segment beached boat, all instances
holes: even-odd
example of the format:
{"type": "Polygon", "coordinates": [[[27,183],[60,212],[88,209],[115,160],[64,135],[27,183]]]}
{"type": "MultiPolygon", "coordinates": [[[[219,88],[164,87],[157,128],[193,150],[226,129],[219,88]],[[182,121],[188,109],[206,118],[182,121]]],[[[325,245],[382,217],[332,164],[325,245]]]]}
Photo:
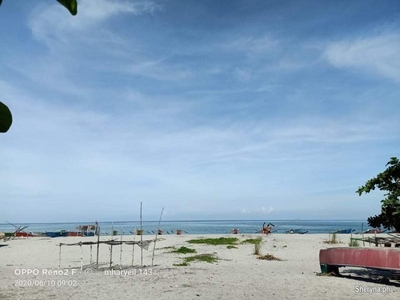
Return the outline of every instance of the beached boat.
{"type": "Polygon", "coordinates": [[[332,233],[344,234],[348,234],[355,231],[354,229],[348,228],[346,229],[344,229],[338,230],[332,233]]]}
{"type": "Polygon", "coordinates": [[[369,229],[364,232],[364,234],[371,234],[382,233],[386,231],[383,231],[379,228],[372,228],[374,229],[369,229]]]}
{"type": "Polygon", "coordinates": [[[51,232],[45,232],[45,236],[54,238],[55,237],[63,237],[68,236],[68,232],[64,230],[59,230],[61,231],[51,232]]]}
{"type": "Polygon", "coordinates": [[[31,232],[27,233],[27,232],[22,231],[20,232],[15,233],[15,236],[18,237],[32,237],[39,236],[31,232]]]}
{"type": "Polygon", "coordinates": [[[319,259],[322,273],[329,273],[331,272],[339,274],[339,267],[358,267],[372,269],[392,271],[394,276],[397,278],[400,274],[400,249],[396,248],[365,248],[343,247],[335,247],[337,248],[332,248],[320,250],[319,259]]]}
{"type": "Polygon", "coordinates": [[[83,236],[82,232],[80,232],[68,231],[67,234],[68,237],[73,236],[83,236]]]}
{"type": "Polygon", "coordinates": [[[94,235],[98,234],[99,228],[97,222],[94,224],[84,225],[80,225],[76,227],[77,231],[82,235],[80,236],[96,236],[94,235]]]}
{"type": "Polygon", "coordinates": [[[303,234],[308,233],[308,230],[298,229],[291,229],[287,231],[286,230],[286,234],[303,234]]]}

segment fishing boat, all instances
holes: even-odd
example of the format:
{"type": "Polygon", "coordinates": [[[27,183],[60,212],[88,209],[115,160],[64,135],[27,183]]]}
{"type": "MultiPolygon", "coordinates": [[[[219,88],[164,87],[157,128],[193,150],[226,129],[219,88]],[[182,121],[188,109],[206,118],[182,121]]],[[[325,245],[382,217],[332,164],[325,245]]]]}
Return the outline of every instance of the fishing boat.
{"type": "Polygon", "coordinates": [[[298,229],[291,229],[285,232],[287,234],[303,234],[308,233],[308,230],[298,229]]]}
{"type": "Polygon", "coordinates": [[[82,235],[80,236],[94,236],[97,234],[98,234],[99,229],[97,221],[95,224],[84,225],[80,225],[76,227],[77,231],[82,235]]]}
{"type": "Polygon", "coordinates": [[[355,231],[354,229],[348,228],[346,229],[341,229],[333,232],[333,233],[344,234],[348,234],[355,231]]]}
{"type": "Polygon", "coordinates": [[[339,267],[358,267],[370,269],[383,270],[392,271],[393,277],[400,279],[400,249],[396,248],[366,248],[344,247],[337,247],[333,248],[325,249],[320,250],[319,259],[322,273],[334,273],[339,274],[339,267]]]}
{"type": "Polygon", "coordinates": [[[32,233],[34,232],[28,232],[30,233],[23,231],[15,233],[15,236],[18,237],[35,237],[40,235],[37,234],[32,233]]]}
{"type": "Polygon", "coordinates": [[[364,232],[364,234],[373,234],[381,233],[385,232],[380,229],[382,228],[371,228],[373,229],[369,229],[364,232]]]}
{"type": "Polygon", "coordinates": [[[68,236],[68,232],[64,230],[59,230],[61,231],[51,232],[45,232],[45,236],[53,238],[58,237],[63,237],[68,236]]]}
{"type": "Polygon", "coordinates": [[[68,237],[75,236],[83,236],[82,232],[80,232],[68,231],[67,234],[68,237]]]}

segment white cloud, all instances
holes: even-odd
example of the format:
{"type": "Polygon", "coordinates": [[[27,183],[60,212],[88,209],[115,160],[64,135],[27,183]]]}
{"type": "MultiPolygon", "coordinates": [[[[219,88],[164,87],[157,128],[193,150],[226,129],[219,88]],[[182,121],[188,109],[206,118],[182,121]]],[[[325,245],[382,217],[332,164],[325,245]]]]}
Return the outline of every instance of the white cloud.
{"type": "Polygon", "coordinates": [[[274,210],[275,209],[270,206],[266,208],[266,207],[263,206],[259,208],[251,209],[243,208],[241,211],[242,214],[259,215],[264,215],[271,214],[274,210]]]}
{"type": "Polygon", "coordinates": [[[379,75],[393,80],[400,83],[400,35],[390,34],[384,34],[382,35],[357,39],[355,40],[346,40],[330,44],[326,49],[324,55],[331,64],[339,68],[348,69],[353,69],[379,75]]]}

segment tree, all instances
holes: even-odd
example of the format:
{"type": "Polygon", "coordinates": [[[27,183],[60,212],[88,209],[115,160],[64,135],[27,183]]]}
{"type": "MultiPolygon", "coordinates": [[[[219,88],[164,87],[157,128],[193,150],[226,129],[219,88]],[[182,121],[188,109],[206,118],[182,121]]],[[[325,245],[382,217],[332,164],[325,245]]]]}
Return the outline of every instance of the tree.
{"type": "Polygon", "coordinates": [[[385,198],[381,201],[382,205],[380,214],[368,218],[368,224],[375,228],[383,226],[385,229],[394,228],[398,232],[400,232],[400,160],[393,156],[386,165],[387,169],[379,174],[375,177],[367,181],[365,185],[360,187],[356,192],[361,196],[364,193],[368,193],[376,188],[388,192],[384,194],[385,198]]]}
{"type": "MultiPolygon", "coordinates": [[[[11,112],[7,106],[1,102],[0,103],[0,132],[3,133],[8,131],[12,124],[12,116],[11,112]]],[[[77,0],[57,0],[60,4],[67,8],[72,15],[76,15],[77,13],[77,0]]],[[[0,5],[1,5],[3,0],[0,0],[0,5]]]]}

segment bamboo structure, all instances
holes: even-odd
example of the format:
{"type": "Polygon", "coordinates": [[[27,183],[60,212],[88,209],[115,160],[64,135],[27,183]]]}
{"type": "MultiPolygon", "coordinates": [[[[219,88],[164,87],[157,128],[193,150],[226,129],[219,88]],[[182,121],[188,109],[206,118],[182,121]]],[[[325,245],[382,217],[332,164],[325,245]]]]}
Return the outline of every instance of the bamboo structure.
{"type": "Polygon", "coordinates": [[[83,269],[83,256],[82,247],[82,243],[80,243],[80,247],[81,261],[81,272],[83,269]]]}
{"type": "MultiPolygon", "coordinates": [[[[95,245],[99,248],[100,244],[105,244],[109,246],[110,246],[110,260],[109,265],[111,269],[112,265],[112,247],[124,244],[127,245],[132,245],[132,246],[136,245],[140,246],[142,250],[146,247],[146,251],[151,243],[151,242],[155,242],[155,240],[136,241],[128,240],[130,241],[121,239],[120,241],[115,240],[95,241],[71,243],[61,243],[57,245],[59,247],[59,251],[58,268],[61,268],[62,246],[80,246],[81,252],[80,259],[81,265],[81,269],[83,269],[83,246],[90,246],[95,245]]],[[[97,265],[98,267],[98,263],[99,257],[97,257],[97,265]]],[[[121,261],[122,263],[122,258],[121,261]]]]}
{"type": "MultiPolygon", "coordinates": [[[[122,244],[121,242],[120,249],[120,269],[122,269],[122,244]]],[[[122,241],[122,237],[123,238],[121,234],[120,241],[122,241]]],[[[122,229],[121,227],[121,231],[122,233],[122,229]]]]}
{"type": "Polygon", "coordinates": [[[59,248],[59,254],[58,265],[58,269],[60,269],[61,259],[61,246],[62,246],[60,243],[59,248]]]}
{"type": "MultiPolygon", "coordinates": [[[[155,236],[155,240],[143,240],[143,205],[141,201],[140,206],[140,241],[135,241],[136,227],[133,234],[133,240],[123,240],[123,235],[121,234],[120,240],[114,239],[114,224],[112,223],[111,239],[102,241],[100,239],[100,228],[96,220],[96,225],[97,241],[93,241],[73,243],[62,243],[58,244],[59,248],[58,268],[61,268],[61,262],[62,246],[80,246],[80,267],[82,271],[84,267],[83,260],[83,246],[90,245],[90,265],[94,264],[93,263],[93,245],[97,246],[96,253],[96,266],[97,270],[99,267],[100,249],[100,245],[104,244],[109,246],[109,267],[112,268],[113,266],[113,246],[120,245],[120,254],[119,265],[122,270],[123,244],[128,245],[132,245],[132,251],[131,266],[134,267],[134,246],[137,245],[141,248],[141,267],[144,267],[143,260],[144,256],[143,253],[143,249],[148,250],[151,242],[154,242],[152,257],[152,265],[154,265],[154,259],[156,243],[158,239],[158,235],[160,231],[160,226],[164,208],[162,208],[158,225],[158,229],[155,236]]],[[[123,232],[121,227],[121,233],[123,232]]]]}
{"type": "Polygon", "coordinates": [[[96,264],[96,268],[98,268],[99,258],[99,248],[100,242],[99,244],[100,240],[100,227],[98,227],[97,238],[97,251],[96,264]]]}
{"type": "Polygon", "coordinates": [[[152,260],[152,267],[154,264],[154,259],[156,244],[156,239],[157,241],[158,234],[160,230],[160,225],[164,209],[164,206],[161,211],[160,217],[157,230],[156,233],[155,239],[153,247],[152,260]]]}
{"type": "Polygon", "coordinates": [[[112,265],[112,251],[113,247],[112,249],[113,245],[111,243],[110,245],[110,261],[109,264],[111,269],[112,265]]]}
{"type": "MultiPolygon", "coordinates": [[[[140,218],[141,234],[141,245],[143,245],[143,224],[142,220],[143,222],[142,213],[142,201],[140,204],[140,218]]],[[[143,267],[143,247],[141,247],[141,267],[143,267]]]]}
{"type": "MultiPolygon", "coordinates": [[[[132,244],[132,261],[131,265],[134,266],[134,244],[132,244]]],[[[134,228],[134,232],[133,241],[135,241],[136,229],[137,228],[134,228]]]]}

